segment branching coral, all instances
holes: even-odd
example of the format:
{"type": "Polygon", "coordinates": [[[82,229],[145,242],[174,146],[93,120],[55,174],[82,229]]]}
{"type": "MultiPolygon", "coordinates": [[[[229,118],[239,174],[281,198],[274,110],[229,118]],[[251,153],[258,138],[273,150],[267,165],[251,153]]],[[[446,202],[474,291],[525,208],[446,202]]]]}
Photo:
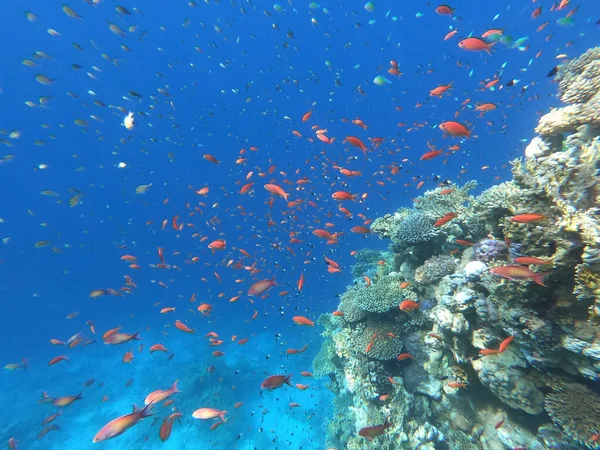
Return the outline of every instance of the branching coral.
{"type": "Polygon", "coordinates": [[[416,300],[416,293],[409,287],[399,287],[404,280],[398,273],[391,273],[368,286],[363,284],[358,284],[351,287],[343,294],[339,307],[344,314],[344,318],[351,322],[359,321],[364,316],[362,312],[380,313],[384,313],[396,308],[397,310],[399,303],[406,299],[416,300]]]}
{"type": "Polygon", "coordinates": [[[434,220],[419,212],[413,212],[402,220],[399,225],[397,230],[396,239],[403,241],[409,244],[416,244],[432,240],[440,232],[433,226],[434,220]]]}
{"type": "Polygon", "coordinates": [[[453,185],[437,188],[427,192],[422,196],[415,199],[415,209],[429,217],[436,219],[440,218],[447,213],[452,212],[461,215],[467,212],[470,204],[474,199],[469,193],[477,186],[478,182],[473,180],[466,183],[461,187],[453,185]]]}

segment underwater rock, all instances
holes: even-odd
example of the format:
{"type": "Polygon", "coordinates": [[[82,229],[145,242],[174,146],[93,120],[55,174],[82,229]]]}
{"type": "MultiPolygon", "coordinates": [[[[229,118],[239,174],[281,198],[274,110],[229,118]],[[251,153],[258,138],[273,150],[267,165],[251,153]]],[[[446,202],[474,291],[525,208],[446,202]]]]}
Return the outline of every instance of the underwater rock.
{"type": "Polygon", "coordinates": [[[462,313],[453,313],[447,308],[438,306],[438,307],[434,309],[434,319],[438,325],[444,332],[455,335],[464,335],[469,331],[470,325],[462,313]]]}
{"type": "Polygon", "coordinates": [[[487,265],[481,261],[471,261],[465,265],[464,269],[464,274],[466,278],[470,281],[478,281],[481,275],[487,271],[488,269],[487,265]]]}
{"type": "Polygon", "coordinates": [[[526,359],[516,352],[510,349],[500,354],[486,356],[473,360],[472,364],[482,384],[504,403],[513,408],[522,410],[529,414],[536,415],[542,413],[544,409],[543,403],[544,397],[534,384],[526,378],[523,370],[527,367],[526,359]]]}

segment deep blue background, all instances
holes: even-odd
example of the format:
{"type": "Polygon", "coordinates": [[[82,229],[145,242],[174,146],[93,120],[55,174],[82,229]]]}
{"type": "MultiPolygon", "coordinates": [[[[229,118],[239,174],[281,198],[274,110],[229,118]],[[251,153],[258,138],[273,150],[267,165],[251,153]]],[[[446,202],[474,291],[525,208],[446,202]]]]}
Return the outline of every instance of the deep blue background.
{"type": "MultiPolygon", "coordinates": [[[[3,5],[2,58],[0,65],[0,129],[22,131],[22,137],[0,148],[0,155],[15,154],[15,159],[0,165],[0,236],[11,240],[0,248],[0,327],[11,345],[2,346],[0,361],[10,363],[24,356],[43,366],[57,352],[46,343],[51,338],[64,339],[87,328],[85,320],[92,320],[100,332],[121,324],[131,331],[173,323],[157,313],[158,308],[177,304],[185,312],[191,292],[198,292],[199,300],[219,305],[212,318],[215,325],[231,319],[247,333],[290,332],[291,316],[299,313],[313,317],[337,307],[336,297],[350,281],[351,251],[367,246],[385,249],[385,242],[350,234],[350,227],[363,224],[357,213],[372,219],[411,203],[423,190],[437,186],[433,176],[460,182],[477,178],[483,188],[511,177],[506,163],[522,153],[540,114],[558,104],[552,79],[546,77],[561,52],[574,57],[597,43],[600,6],[596,1],[577,2],[574,27],[562,28],[554,22],[568,11],[550,12],[552,1],[510,2],[455,0],[456,18],[436,15],[430,2],[377,1],[375,13],[367,13],[360,2],[320,2],[329,12],[308,9],[308,2],[281,3],[286,12],[277,14],[270,3],[220,2],[189,7],[186,2],[145,1],[136,14],[132,3],[122,2],[133,16],[119,15],[108,0],[95,7],[82,2],[70,2],[83,20],[69,19],[55,1],[10,2],[3,5]],[[459,50],[458,39],[497,27],[516,38],[529,35],[529,50],[522,52],[497,43],[491,56],[459,50]],[[263,276],[276,278],[291,295],[282,299],[275,295],[253,306],[245,295],[235,304],[225,302],[263,276]],[[470,140],[444,139],[436,126],[455,117],[475,128],[470,140]],[[131,275],[138,287],[131,296],[89,299],[91,289],[121,288],[124,274],[131,275]],[[367,201],[344,204],[355,216],[349,221],[341,216],[331,194],[338,189],[368,195],[367,201]],[[341,142],[348,135],[386,138],[381,147],[364,158],[361,151],[341,142]],[[305,201],[292,211],[277,197],[271,210],[263,184],[274,182],[290,192],[290,199],[305,201]],[[344,234],[338,246],[329,246],[311,234],[314,228],[324,228],[327,221],[344,234]],[[460,142],[462,149],[446,157],[420,162],[429,142],[439,147],[460,142]],[[473,104],[493,101],[499,107],[481,119],[473,109],[460,107],[467,98],[473,104]],[[512,79],[521,79],[515,87],[483,92],[481,83],[500,74],[501,86],[512,79]],[[156,247],[164,247],[167,263],[181,266],[181,271],[151,269],[148,264],[157,264],[156,247]],[[324,253],[341,263],[345,270],[339,275],[328,275],[322,258],[324,253]],[[224,267],[231,259],[264,271],[252,280],[247,271],[224,267]],[[136,113],[136,129],[127,132],[117,106],[136,113]],[[453,82],[453,91],[440,99],[428,97],[431,88],[453,82]],[[238,193],[249,171],[254,171],[254,194],[243,196],[238,193]],[[227,251],[213,255],[206,247],[215,238],[227,239],[227,251]],[[22,65],[36,51],[46,51],[53,60],[36,60],[37,69],[22,65]],[[362,177],[346,178],[331,167],[335,164],[363,172],[362,177]],[[136,31],[119,38],[108,29],[108,21],[123,29],[136,24],[136,31]],[[84,192],[83,204],[69,208],[70,187],[84,192]],[[309,127],[326,128],[333,144],[320,143],[309,127]],[[124,253],[137,256],[142,270],[131,270],[120,258],[124,253]],[[196,224],[177,234],[169,223],[177,212],[181,222],[196,224]],[[54,96],[46,108],[29,108],[24,101],[37,102],[40,96],[54,96]],[[386,73],[390,59],[398,62],[402,75],[399,79],[386,73]],[[286,250],[291,231],[304,243],[294,246],[295,257],[286,250]],[[203,215],[188,216],[187,201],[193,206],[204,201],[203,215]],[[38,72],[56,80],[52,86],[41,86],[34,78],[38,72]],[[305,289],[299,296],[293,293],[301,271],[305,272],[305,289]],[[35,242],[47,239],[63,253],[33,246],[35,242]],[[366,131],[341,119],[358,117],[370,127],[366,131]],[[262,323],[245,325],[254,308],[260,311],[262,323]],[[371,82],[378,73],[392,82],[380,88],[371,82]],[[138,185],[153,183],[145,196],[133,193],[138,185]],[[141,102],[124,100],[130,90],[142,95],[141,102]],[[222,161],[216,166],[201,157],[207,152],[222,161]],[[390,176],[391,164],[404,165],[400,175],[390,176]],[[536,21],[529,16],[539,4],[545,9],[536,21]],[[194,191],[209,185],[208,197],[196,196],[194,191]],[[39,16],[32,24],[24,16],[27,9],[39,16]],[[460,32],[448,41],[442,40],[452,27],[460,32]],[[254,258],[242,259],[236,248],[246,249],[254,258]],[[191,255],[201,257],[195,266],[183,262],[191,255]],[[74,125],[75,118],[89,121],[87,128],[74,125]],[[54,190],[60,197],[42,196],[41,190],[54,190]],[[66,314],[79,310],[78,318],[66,322],[66,314]],[[313,109],[311,120],[301,124],[302,115],[313,109]],[[243,148],[246,164],[234,164],[243,148]],[[305,176],[311,182],[297,188],[296,181],[305,176]],[[535,29],[547,19],[551,23],[540,33],[535,29]],[[60,38],[48,35],[48,27],[61,32],[60,38]],[[209,239],[204,243],[191,236],[196,232],[209,239]],[[414,188],[421,178],[427,183],[419,192],[414,188]],[[117,66],[103,58],[102,53],[119,61],[117,66]],[[110,107],[94,106],[96,98],[110,107]],[[274,173],[259,177],[273,165],[274,173]],[[279,224],[268,228],[270,217],[279,224]],[[123,160],[128,168],[115,167],[123,160]],[[224,282],[215,281],[215,270],[224,282]],[[292,136],[297,129],[304,138],[292,136]]],[[[193,326],[206,327],[197,316],[179,315],[193,326]]]]}

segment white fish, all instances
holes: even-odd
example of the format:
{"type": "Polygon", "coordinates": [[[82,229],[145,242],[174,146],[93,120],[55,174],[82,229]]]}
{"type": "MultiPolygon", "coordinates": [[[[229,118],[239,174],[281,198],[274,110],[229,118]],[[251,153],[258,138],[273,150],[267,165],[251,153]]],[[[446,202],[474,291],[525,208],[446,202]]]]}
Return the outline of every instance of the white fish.
{"type": "Polygon", "coordinates": [[[133,129],[134,125],[134,119],[133,112],[129,111],[128,115],[124,118],[123,123],[126,129],[130,130],[133,129]]]}

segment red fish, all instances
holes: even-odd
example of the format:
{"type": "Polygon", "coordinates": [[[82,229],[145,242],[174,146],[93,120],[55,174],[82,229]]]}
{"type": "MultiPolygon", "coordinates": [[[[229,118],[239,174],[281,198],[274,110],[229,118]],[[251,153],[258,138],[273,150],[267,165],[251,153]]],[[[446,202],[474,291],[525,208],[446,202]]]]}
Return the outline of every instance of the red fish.
{"type": "Polygon", "coordinates": [[[539,265],[552,264],[552,261],[544,260],[539,258],[531,257],[517,257],[513,260],[518,264],[533,265],[539,265]]]}
{"type": "Polygon", "coordinates": [[[284,384],[287,384],[293,387],[290,381],[292,376],[292,374],[288,375],[274,375],[267,378],[261,385],[262,389],[272,390],[276,389],[280,387],[284,384]]]}
{"type": "Polygon", "coordinates": [[[427,152],[420,157],[420,160],[429,160],[434,158],[440,155],[443,151],[442,149],[438,150],[432,150],[428,152],[427,152]]]}
{"type": "Polygon", "coordinates": [[[530,279],[541,286],[547,287],[544,283],[544,279],[549,273],[535,273],[530,269],[526,267],[522,266],[512,266],[503,266],[497,267],[490,269],[491,273],[497,276],[511,280],[528,280],[530,279]]]}
{"type": "Polygon", "coordinates": [[[373,441],[374,438],[383,434],[386,430],[392,426],[388,416],[383,424],[375,426],[367,427],[362,428],[358,433],[361,436],[366,438],[370,441],[373,441]]]}
{"type": "Polygon", "coordinates": [[[508,347],[513,340],[514,338],[514,336],[509,336],[509,337],[502,341],[499,347],[499,351],[502,352],[504,352],[508,347]]]}
{"type": "Polygon", "coordinates": [[[406,312],[411,311],[417,309],[419,309],[419,303],[411,300],[405,300],[400,303],[399,308],[402,311],[406,312]]]}
{"type": "Polygon", "coordinates": [[[435,10],[436,13],[440,15],[448,15],[453,16],[455,9],[454,9],[447,5],[443,4],[443,5],[438,6],[435,10]]]}
{"type": "Polygon", "coordinates": [[[542,220],[546,218],[546,216],[536,213],[530,213],[528,214],[523,214],[510,217],[510,220],[514,222],[521,223],[529,223],[542,220]]]}
{"type": "Polygon", "coordinates": [[[450,221],[454,218],[457,217],[457,214],[453,212],[449,212],[444,215],[444,216],[437,220],[434,224],[435,227],[439,227],[444,225],[450,221]]]}
{"type": "Polygon", "coordinates": [[[297,324],[300,325],[304,325],[314,327],[314,322],[307,318],[302,316],[295,316],[291,319],[297,324]]]}
{"type": "Polygon", "coordinates": [[[256,282],[252,284],[248,291],[248,296],[258,296],[260,295],[269,289],[274,286],[278,286],[275,281],[275,277],[270,279],[266,279],[256,282]]]}
{"type": "Polygon", "coordinates": [[[164,418],[161,426],[159,430],[159,436],[162,441],[166,441],[169,437],[171,433],[172,427],[174,420],[169,420],[168,418],[164,418]]]}
{"type": "Polygon", "coordinates": [[[356,137],[352,136],[347,136],[346,138],[346,142],[360,149],[366,154],[367,150],[368,150],[362,140],[356,137]]]}
{"type": "Polygon", "coordinates": [[[107,424],[97,433],[93,439],[93,443],[104,441],[120,435],[136,424],[142,419],[152,415],[151,409],[152,405],[146,405],[143,409],[139,409],[134,405],[132,413],[119,417],[111,421],[107,424]]]}
{"type": "Polygon", "coordinates": [[[474,51],[485,51],[491,55],[490,48],[495,44],[500,41],[495,41],[488,44],[485,40],[475,37],[472,37],[461,40],[458,45],[461,49],[465,50],[474,51]]]}
{"type": "Polygon", "coordinates": [[[447,121],[440,124],[439,127],[440,129],[449,135],[455,137],[464,137],[469,138],[472,131],[468,129],[465,125],[455,121],[447,121]]]}
{"type": "Polygon", "coordinates": [[[176,393],[180,393],[177,387],[178,380],[176,380],[170,388],[166,390],[158,390],[154,391],[147,396],[144,401],[144,405],[150,405],[154,403],[158,403],[164,400],[170,396],[176,393]]]}
{"type": "Polygon", "coordinates": [[[441,85],[437,87],[432,90],[430,90],[430,96],[433,96],[442,97],[442,95],[450,89],[452,88],[452,83],[450,83],[446,85],[441,85]]]}

